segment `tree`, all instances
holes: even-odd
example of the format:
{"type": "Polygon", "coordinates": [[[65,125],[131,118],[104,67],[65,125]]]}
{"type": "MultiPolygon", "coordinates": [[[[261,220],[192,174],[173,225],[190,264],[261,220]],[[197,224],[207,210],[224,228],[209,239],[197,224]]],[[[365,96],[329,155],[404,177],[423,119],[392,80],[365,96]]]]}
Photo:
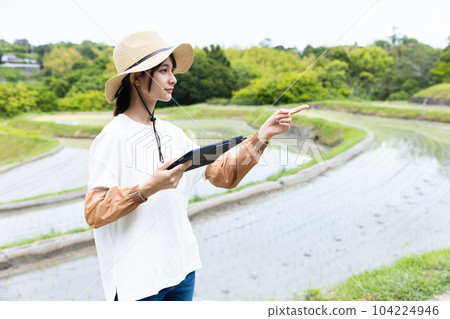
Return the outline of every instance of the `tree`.
{"type": "Polygon", "coordinates": [[[46,44],[44,45],[40,45],[35,48],[35,52],[39,55],[38,56],[37,60],[41,67],[42,68],[44,67],[43,60],[44,56],[49,53],[51,52],[54,47],[54,45],[52,44],[46,44]]]}
{"type": "Polygon", "coordinates": [[[12,117],[20,113],[37,109],[38,92],[34,90],[27,87],[24,83],[19,81],[16,85],[14,85],[4,82],[0,83],[0,115],[7,117],[12,117]]]}
{"type": "Polygon", "coordinates": [[[25,74],[18,69],[16,68],[4,67],[0,66],[0,78],[5,78],[7,81],[14,82],[14,83],[24,79],[25,78],[25,74]]]}
{"type": "Polygon", "coordinates": [[[219,45],[210,45],[210,47],[204,47],[203,50],[206,53],[207,57],[208,57],[216,61],[226,67],[230,67],[230,63],[226,57],[224,53],[224,52],[219,45]]]}
{"type": "Polygon", "coordinates": [[[93,42],[89,41],[83,41],[80,47],[79,46],[79,51],[83,57],[93,60],[98,56],[96,52],[95,51],[95,45],[93,42]]]}
{"type": "Polygon", "coordinates": [[[350,60],[348,56],[347,51],[344,47],[333,47],[328,51],[327,58],[331,59],[332,60],[338,60],[344,62],[348,65],[350,64],[350,60]]]}
{"type": "Polygon", "coordinates": [[[382,40],[376,40],[373,45],[381,48],[387,51],[389,51],[391,49],[392,45],[388,41],[382,40]]]}
{"type": "Polygon", "coordinates": [[[79,77],[78,81],[73,84],[67,94],[70,95],[81,92],[96,91],[102,91],[104,88],[104,83],[101,78],[100,76],[96,75],[91,76],[87,75],[81,75],[83,76],[79,77]]]}
{"type": "Polygon", "coordinates": [[[71,87],[70,83],[64,78],[55,76],[49,76],[51,77],[46,77],[44,80],[44,85],[52,90],[59,98],[63,98],[70,89],[71,87]]]}
{"type": "Polygon", "coordinates": [[[354,50],[349,54],[350,66],[351,73],[355,76],[359,76],[363,72],[372,74],[373,76],[377,76],[386,72],[386,71],[393,63],[393,58],[389,56],[387,52],[379,47],[369,46],[367,47],[359,48],[354,50]]]}
{"type": "Polygon", "coordinates": [[[304,57],[310,56],[312,55],[316,57],[317,57],[323,54],[328,48],[329,47],[321,46],[315,48],[308,44],[302,52],[301,56],[304,57]]]}
{"type": "Polygon", "coordinates": [[[104,93],[99,91],[89,91],[85,92],[79,92],[72,95],[59,100],[59,109],[62,111],[72,111],[70,112],[79,111],[102,111],[111,110],[111,105],[108,104],[104,96],[104,93]]]}
{"type": "Polygon", "coordinates": [[[372,89],[383,75],[387,72],[389,67],[393,64],[393,58],[388,55],[388,53],[379,47],[369,46],[368,47],[358,48],[349,53],[350,67],[350,73],[352,77],[352,85],[354,94],[361,97],[370,98],[371,92],[372,89]]]}
{"type": "Polygon", "coordinates": [[[399,44],[393,48],[394,63],[387,72],[379,76],[379,79],[371,89],[371,96],[377,99],[394,99],[408,97],[420,90],[433,84],[433,72],[431,71],[436,65],[439,59],[440,50],[435,49],[428,45],[419,42],[415,39],[410,39],[405,36],[397,40],[399,44]]]}
{"type": "Polygon", "coordinates": [[[300,56],[301,56],[300,52],[295,46],[291,48],[286,48],[282,45],[278,45],[272,48],[275,50],[279,50],[288,52],[292,52],[299,55],[300,56]]]}
{"type": "Polygon", "coordinates": [[[300,79],[298,74],[294,73],[284,73],[270,77],[254,79],[249,86],[238,91],[233,94],[233,100],[238,104],[254,105],[269,104],[273,104],[278,98],[278,103],[288,103],[309,101],[322,98],[327,94],[327,90],[323,88],[319,80],[315,74],[311,72],[312,73],[305,73],[300,79]],[[290,87],[288,91],[285,90],[290,87]]]}
{"type": "Polygon", "coordinates": [[[233,69],[238,66],[242,69],[251,70],[251,76],[258,77],[269,77],[278,74],[288,72],[302,72],[314,61],[314,57],[304,58],[300,58],[298,54],[293,52],[287,51],[277,50],[270,48],[265,48],[254,47],[244,50],[236,49],[232,48],[225,50],[225,54],[230,62],[233,69]]]}
{"type": "Polygon", "coordinates": [[[351,93],[346,89],[347,75],[349,67],[347,63],[340,60],[326,60],[321,68],[317,68],[318,77],[321,82],[323,87],[328,89],[330,95],[342,95],[347,96],[351,93]]]}
{"type": "Polygon", "coordinates": [[[45,112],[59,111],[58,104],[58,98],[55,93],[47,88],[44,87],[38,90],[38,93],[37,107],[40,111],[45,112]]]}
{"type": "Polygon", "coordinates": [[[263,48],[271,48],[272,46],[272,40],[269,38],[264,38],[264,40],[260,41],[259,46],[263,48]]]}
{"type": "Polygon", "coordinates": [[[446,83],[450,82],[450,45],[448,45],[442,52],[439,57],[439,61],[435,62],[434,68],[430,70],[430,73],[432,78],[432,82],[436,84],[441,83],[446,83]]]}
{"type": "Polygon", "coordinates": [[[14,41],[14,45],[16,45],[28,47],[30,46],[30,44],[27,39],[17,39],[14,41]]]}
{"type": "Polygon", "coordinates": [[[52,49],[50,53],[44,55],[43,62],[45,68],[50,69],[52,74],[61,75],[66,73],[71,70],[73,65],[78,61],[82,60],[82,55],[74,48],[57,47],[52,49]]]}
{"type": "Polygon", "coordinates": [[[16,115],[17,111],[13,110],[13,113],[9,108],[9,101],[10,97],[14,95],[14,87],[12,84],[5,82],[0,82],[0,116],[4,117],[16,115]]]}
{"type": "MultiPolygon", "coordinates": [[[[229,65],[229,63],[221,51],[219,46],[201,50],[197,49],[194,52],[195,56],[194,60],[195,62],[187,73],[178,75],[177,78],[178,82],[174,91],[173,96],[178,103],[185,104],[191,104],[205,101],[208,99],[216,97],[230,98],[233,90],[236,89],[237,81],[235,74],[229,65]]],[[[168,104],[173,105],[174,101],[168,104]]]]}

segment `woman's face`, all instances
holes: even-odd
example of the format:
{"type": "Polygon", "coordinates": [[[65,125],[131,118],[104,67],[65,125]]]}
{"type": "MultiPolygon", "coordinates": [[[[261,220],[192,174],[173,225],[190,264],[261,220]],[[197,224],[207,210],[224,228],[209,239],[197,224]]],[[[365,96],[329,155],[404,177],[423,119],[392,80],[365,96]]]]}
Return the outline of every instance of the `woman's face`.
{"type": "Polygon", "coordinates": [[[153,74],[153,80],[148,77],[152,81],[149,96],[150,99],[155,101],[159,100],[164,101],[170,101],[174,87],[177,81],[173,73],[174,69],[174,66],[170,57],[168,57],[155,71],[153,74]]]}

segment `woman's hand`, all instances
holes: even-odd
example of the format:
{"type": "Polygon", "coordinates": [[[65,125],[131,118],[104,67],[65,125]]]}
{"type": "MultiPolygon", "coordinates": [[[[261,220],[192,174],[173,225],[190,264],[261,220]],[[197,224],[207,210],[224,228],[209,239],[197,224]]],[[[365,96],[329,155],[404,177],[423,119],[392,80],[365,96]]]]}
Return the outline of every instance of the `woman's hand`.
{"type": "Polygon", "coordinates": [[[269,118],[265,122],[258,131],[258,136],[260,141],[264,143],[274,136],[289,131],[291,122],[291,115],[292,115],[310,107],[307,105],[302,105],[290,110],[285,109],[281,109],[277,111],[269,118]]]}
{"type": "Polygon", "coordinates": [[[166,189],[176,188],[179,182],[182,177],[185,170],[192,165],[192,159],[182,164],[178,165],[174,168],[170,170],[166,169],[177,159],[175,159],[166,163],[155,171],[152,177],[149,178],[146,182],[139,186],[139,190],[142,196],[147,199],[150,196],[154,194],[159,191],[166,189]]]}

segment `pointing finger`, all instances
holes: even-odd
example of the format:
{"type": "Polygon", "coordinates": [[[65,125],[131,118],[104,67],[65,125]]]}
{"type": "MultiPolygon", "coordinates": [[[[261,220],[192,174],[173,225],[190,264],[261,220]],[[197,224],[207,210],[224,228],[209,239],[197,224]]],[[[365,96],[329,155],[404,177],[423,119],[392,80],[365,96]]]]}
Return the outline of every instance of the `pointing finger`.
{"type": "Polygon", "coordinates": [[[300,106],[299,106],[295,108],[290,110],[289,114],[291,115],[299,112],[305,109],[307,109],[310,107],[307,105],[302,105],[300,106]]]}

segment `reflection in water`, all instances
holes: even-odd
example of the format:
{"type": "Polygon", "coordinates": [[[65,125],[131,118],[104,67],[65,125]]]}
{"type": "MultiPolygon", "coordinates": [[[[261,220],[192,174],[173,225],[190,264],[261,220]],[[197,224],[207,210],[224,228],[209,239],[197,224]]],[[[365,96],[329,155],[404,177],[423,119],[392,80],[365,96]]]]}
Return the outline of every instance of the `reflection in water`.
{"type": "MultiPolygon", "coordinates": [[[[7,213],[0,213],[0,246],[18,240],[30,238],[49,233],[52,231],[63,232],[73,229],[87,226],[83,216],[84,198],[72,201],[36,207],[23,210],[18,210],[7,213]]],[[[87,150],[92,142],[92,139],[60,138],[63,145],[69,147],[57,154],[57,156],[44,159],[41,163],[46,163],[47,171],[40,169],[41,175],[36,173],[39,162],[31,163],[32,172],[26,171],[27,165],[16,171],[11,171],[10,174],[23,172],[24,177],[30,174],[34,177],[28,181],[33,181],[29,186],[30,190],[24,188],[23,183],[19,183],[22,191],[14,192],[15,196],[21,196],[28,191],[29,197],[44,193],[55,192],[61,189],[70,178],[61,179],[61,176],[71,175],[72,179],[72,186],[77,181],[77,186],[82,186],[86,184],[88,178],[87,173],[87,160],[88,154],[87,150]],[[72,152],[62,160],[58,158],[68,151],[72,152]],[[62,185],[58,188],[54,188],[58,181],[62,185]]],[[[299,155],[298,148],[291,146],[287,147],[282,140],[271,142],[271,146],[266,149],[258,165],[241,181],[240,185],[244,185],[255,180],[261,181],[272,175],[277,173],[283,168],[288,169],[310,160],[309,155],[299,155]]],[[[202,129],[198,129],[195,121],[177,121],[177,123],[190,134],[192,138],[208,135],[208,138],[199,139],[201,145],[208,144],[237,135],[246,135],[253,134],[255,130],[243,121],[235,120],[197,120],[202,129]]],[[[207,196],[227,191],[212,185],[207,181],[201,181],[195,185],[191,195],[191,199],[201,196],[207,196]]],[[[7,194],[6,188],[11,192],[13,184],[4,185],[5,189],[3,196],[7,194]]],[[[10,178],[16,181],[20,182],[18,178],[10,178]]],[[[229,152],[234,152],[238,149],[233,149],[229,152]]],[[[5,198],[9,200],[17,198],[5,198]]]]}
{"type": "Polygon", "coordinates": [[[430,156],[436,159],[441,165],[441,173],[448,177],[450,166],[450,124],[426,121],[404,120],[399,119],[383,118],[336,112],[319,110],[309,110],[301,114],[308,117],[318,117],[333,121],[340,122],[344,124],[357,125],[372,130],[375,134],[375,145],[379,146],[383,143],[389,143],[393,148],[402,147],[404,156],[408,154],[413,157],[422,156],[430,156]]]}
{"type": "Polygon", "coordinates": [[[52,232],[64,232],[79,228],[84,228],[88,227],[84,218],[84,198],[59,203],[41,206],[14,211],[0,213],[0,246],[11,243],[15,241],[37,237],[44,234],[48,234],[52,232]]]}
{"type": "MultiPolygon", "coordinates": [[[[319,116],[330,120],[366,127],[374,131],[376,140],[372,148],[341,167],[334,169],[306,184],[276,192],[245,205],[217,212],[193,220],[193,229],[199,242],[203,266],[196,278],[196,293],[200,298],[212,300],[242,300],[269,299],[286,300],[310,287],[325,288],[339,281],[347,279],[346,275],[324,252],[321,247],[332,256],[351,274],[390,263],[402,256],[450,246],[448,231],[450,224],[450,193],[449,162],[450,124],[384,119],[331,112],[309,110],[304,116],[319,116]]],[[[92,280],[99,272],[95,263],[90,263],[88,268],[79,266],[82,261],[78,260],[61,267],[61,273],[52,278],[57,281],[56,288],[40,291],[38,299],[52,299],[56,293],[65,298],[67,290],[75,291],[84,290],[91,286],[92,280]],[[68,274],[78,279],[74,283],[64,281],[68,274]]],[[[0,294],[6,299],[15,299],[19,291],[32,296],[32,285],[35,278],[47,276],[38,270],[17,280],[0,281],[0,294]]],[[[244,134],[236,131],[228,131],[217,137],[222,139],[244,134]]],[[[61,208],[53,214],[65,219],[65,209],[61,208]]],[[[96,282],[96,292],[101,291],[100,282],[96,282]]],[[[15,223],[5,223],[2,227],[6,227],[15,223]]],[[[28,222],[25,217],[20,223],[28,222]]],[[[77,213],[82,215],[82,207],[77,213]]],[[[29,222],[39,223],[37,219],[29,222]]]]}
{"type": "MultiPolygon", "coordinates": [[[[17,240],[35,237],[43,234],[47,234],[52,231],[59,232],[63,232],[82,227],[87,227],[83,214],[84,206],[84,197],[71,201],[13,211],[5,213],[0,213],[0,246],[17,240]]],[[[311,159],[307,156],[302,156],[292,152],[282,152],[283,148],[267,148],[264,153],[259,165],[258,165],[241,181],[240,185],[244,185],[255,180],[261,181],[267,177],[278,172],[282,166],[288,168],[294,167],[295,160],[305,162],[311,159]],[[288,160],[285,165],[280,165],[284,160],[288,160]]],[[[224,193],[226,190],[216,187],[207,181],[200,180],[194,187],[191,196],[191,200],[197,196],[206,196],[218,193],[224,193]]]]}
{"type": "Polygon", "coordinates": [[[306,184],[261,197],[249,204],[213,212],[209,215],[193,220],[193,228],[199,243],[204,267],[198,273],[196,279],[196,293],[207,300],[285,300],[312,287],[324,289],[349,278],[328,255],[332,256],[347,272],[354,274],[390,263],[400,257],[415,253],[450,247],[448,232],[450,225],[450,177],[441,173],[442,164],[437,158],[417,149],[426,146],[419,144],[411,148],[411,140],[393,137],[379,143],[366,152],[341,167],[334,169],[306,184]]]}
{"type": "MultiPolygon", "coordinates": [[[[287,170],[296,167],[296,163],[305,163],[311,160],[310,156],[305,156],[289,150],[291,149],[284,148],[268,147],[264,152],[259,162],[242,180],[239,185],[240,186],[256,181],[262,181],[270,176],[278,173],[283,169],[287,170]]],[[[197,196],[208,196],[214,194],[227,192],[226,190],[215,187],[208,181],[200,180],[194,187],[191,196],[191,200],[197,196]]]]}

